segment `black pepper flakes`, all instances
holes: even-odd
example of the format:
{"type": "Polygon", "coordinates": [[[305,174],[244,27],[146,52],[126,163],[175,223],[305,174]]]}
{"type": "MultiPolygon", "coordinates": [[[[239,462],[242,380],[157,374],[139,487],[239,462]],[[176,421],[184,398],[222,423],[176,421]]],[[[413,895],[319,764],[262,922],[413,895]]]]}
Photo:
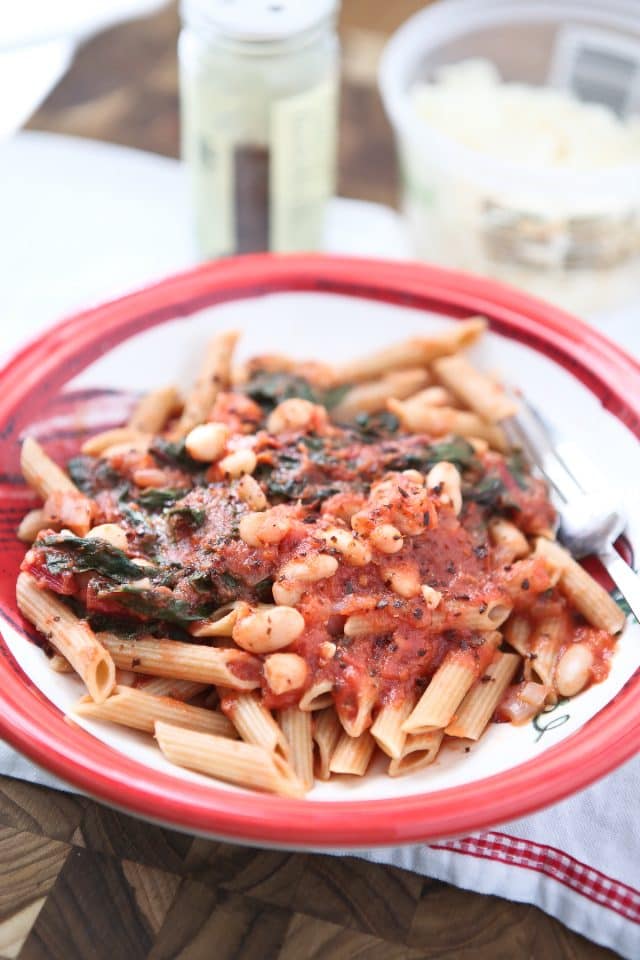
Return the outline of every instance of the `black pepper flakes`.
{"type": "Polygon", "coordinates": [[[419,620],[423,618],[423,610],[420,608],[414,608],[413,613],[414,618],[418,619],[419,620]]]}
{"type": "Polygon", "coordinates": [[[522,590],[527,591],[530,587],[530,583],[529,579],[526,578],[522,580],[521,586],[522,590]]]}

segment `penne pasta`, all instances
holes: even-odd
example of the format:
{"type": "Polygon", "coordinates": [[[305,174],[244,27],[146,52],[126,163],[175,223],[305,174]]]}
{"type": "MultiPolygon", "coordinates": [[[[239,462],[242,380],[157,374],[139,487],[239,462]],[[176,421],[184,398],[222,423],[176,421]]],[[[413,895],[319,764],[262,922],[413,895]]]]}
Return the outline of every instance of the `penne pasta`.
{"type": "Polygon", "coordinates": [[[489,533],[490,539],[496,551],[496,563],[509,564],[528,555],[531,551],[530,545],[521,530],[514,524],[502,517],[493,517],[489,524],[489,533]]]}
{"type": "Polygon", "coordinates": [[[172,433],[173,438],[185,437],[196,425],[205,422],[219,392],[228,388],[231,378],[231,359],[239,334],[233,331],[218,334],[211,340],[194,387],[186,399],[181,417],[172,433]]]}
{"type": "Polygon", "coordinates": [[[416,772],[433,763],[438,755],[444,734],[443,730],[435,730],[430,732],[414,734],[409,734],[406,738],[401,757],[392,757],[388,767],[388,775],[394,777],[406,775],[416,772]]]}
{"type": "Polygon", "coordinates": [[[190,705],[173,698],[155,696],[139,688],[118,685],[107,699],[98,704],[87,698],[80,700],[73,709],[74,714],[92,719],[108,721],[145,732],[154,733],[154,723],[160,720],[170,724],[217,735],[223,737],[236,738],[237,734],[233,725],[223,714],[216,711],[190,705]]]}
{"type": "Polygon", "coordinates": [[[71,665],[83,680],[92,698],[97,702],[103,702],[115,686],[115,668],[113,659],[86,622],[80,619],[49,590],[40,589],[31,575],[22,571],[17,580],[17,600],[20,611],[50,642],[71,665]]]}
{"type": "Polygon", "coordinates": [[[269,752],[255,745],[231,740],[227,738],[191,730],[158,721],[155,725],[155,737],[162,752],[169,761],[175,764],[242,787],[261,790],[291,797],[302,797],[305,793],[303,787],[285,760],[276,753],[269,752]]]}
{"type": "Polygon", "coordinates": [[[462,353],[455,354],[435,360],[432,366],[439,380],[467,406],[485,420],[495,424],[518,413],[518,406],[492,378],[478,371],[462,353]]]}
{"type": "Polygon", "coordinates": [[[305,691],[301,697],[298,705],[300,710],[307,712],[312,712],[317,710],[321,710],[333,703],[332,691],[334,686],[332,681],[328,680],[326,681],[320,681],[315,683],[305,691]]]}
{"type": "Polygon", "coordinates": [[[309,790],[313,785],[313,754],[312,721],[311,714],[300,711],[297,707],[291,707],[280,711],[279,719],[281,728],[289,747],[290,763],[305,790],[309,790]]]}
{"type": "Polygon", "coordinates": [[[458,323],[430,336],[413,338],[387,347],[367,357],[363,357],[336,367],[335,372],[337,383],[357,383],[375,378],[392,370],[426,366],[439,357],[454,353],[471,345],[486,329],[486,321],[480,317],[458,322],[458,323]]]}
{"type": "Polygon", "coordinates": [[[498,652],[488,668],[467,694],[457,710],[455,716],[446,727],[445,733],[451,736],[474,740],[478,740],[486,727],[492,715],[513,678],[520,662],[520,657],[514,654],[498,652]]]}
{"type": "Polygon", "coordinates": [[[363,776],[366,772],[375,749],[376,743],[369,731],[365,731],[356,737],[352,737],[343,731],[331,758],[329,768],[332,773],[343,774],[348,774],[356,776],[363,776]]]}
{"type": "Polygon", "coordinates": [[[110,449],[125,448],[130,448],[140,449],[141,444],[148,448],[151,441],[151,436],[129,426],[119,428],[109,429],[93,436],[84,442],[81,448],[82,454],[93,456],[100,456],[108,453],[110,449]]]}
{"type": "Polygon", "coordinates": [[[59,653],[54,653],[49,659],[48,664],[51,670],[58,673],[73,673],[75,672],[73,667],[63,655],[59,653]]]}
{"type": "Polygon", "coordinates": [[[252,655],[236,649],[223,649],[149,637],[131,639],[100,631],[98,635],[100,641],[110,653],[116,666],[155,676],[195,681],[206,684],[222,685],[242,690],[254,689],[260,685],[258,670],[260,664],[252,655]]]}
{"type": "Polygon", "coordinates": [[[435,673],[418,703],[402,726],[402,730],[407,733],[421,733],[445,727],[451,722],[457,708],[476,679],[476,668],[469,658],[462,658],[455,653],[448,655],[435,673]]]}
{"type": "Polygon", "coordinates": [[[22,444],[20,461],[21,471],[27,483],[45,501],[52,493],[67,492],[79,493],[75,485],[67,474],[47,455],[39,443],[31,437],[27,437],[22,444]]]}
{"type": "Polygon", "coordinates": [[[128,428],[142,433],[155,434],[162,430],[170,416],[178,412],[182,405],[180,395],[174,386],[166,386],[145,394],[139,401],[132,412],[128,422],[128,428]]]}
{"type": "Polygon", "coordinates": [[[194,637],[231,637],[236,623],[239,618],[248,615],[252,610],[245,601],[235,601],[220,608],[207,620],[196,622],[190,626],[189,631],[194,637]]]}
{"type": "Polygon", "coordinates": [[[401,758],[407,735],[402,728],[404,723],[411,713],[415,705],[415,699],[408,696],[397,702],[392,702],[383,706],[371,727],[370,731],[380,749],[393,759],[401,758]]]}
{"type": "Polygon", "coordinates": [[[27,543],[32,543],[41,531],[52,526],[48,521],[44,510],[39,508],[29,511],[22,520],[18,528],[17,535],[20,540],[27,543]]]}
{"type": "Polygon", "coordinates": [[[332,706],[313,715],[312,736],[317,748],[317,759],[316,772],[319,779],[324,780],[330,780],[330,762],[337,743],[343,732],[342,726],[332,706]]]}
{"type": "Polygon", "coordinates": [[[136,686],[143,691],[158,697],[168,697],[185,702],[190,700],[209,688],[207,684],[181,679],[158,677],[143,677],[138,679],[136,686]]]}
{"type": "Polygon", "coordinates": [[[387,400],[391,398],[402,400],[420,390],[429,380],[429,376],[425,369],[417,368],[391,372],[379,379],[354,386],[345,395],[338,405],[332,408],[332,418],[338,422],[348,422],[354,419],[357,414],[374,412],[384,408],[387,400]]]}
{"type": "Polygon", "coordinates": [[[360,736],[372,723],[372,712],[377,700],[377,690],[373,683],[363,684],[363,685],[355,690],[354,695],[356,703],[356,708],[354,712],[351,705],[347,706],[340,701],[336,702],[336,712],[345,731],[349,736],[355,738],[360,736]]]}
{"type": "Polygon", "coordinates": [[[453,434],[469,437],[484,439],[495,449],[504,452],[507,448],[506,438],[501,428],[485,421],[475,413],[442,406],[437,406],[412,397],[404,401],[393,399],[387,400],[387,409],[396,415],[405,429],[414,433],[424,433],[437,437],[453,434]]]}
{"type": "Polygon", "coordinates": [[[223,713],[229,719],[244,741],[258,745],[271,752],[278,752],[287,760],[290,752],[288,741],[269,710],[264,707],[257,695],[253,693],[239,692],[219,688],[220,698],[220,706],[223,713]]]}
{"type": "Polygon", "coordinates": [[[552,541],[540,537],[536,542],[535,554],[543,557],[548,564],[560,572],[559,584],[560,588],[576,607],[592,625],[613,634],[619,633],[624,627],[626,620],[625,614],[611,597],[564,548],[552,541]]]}

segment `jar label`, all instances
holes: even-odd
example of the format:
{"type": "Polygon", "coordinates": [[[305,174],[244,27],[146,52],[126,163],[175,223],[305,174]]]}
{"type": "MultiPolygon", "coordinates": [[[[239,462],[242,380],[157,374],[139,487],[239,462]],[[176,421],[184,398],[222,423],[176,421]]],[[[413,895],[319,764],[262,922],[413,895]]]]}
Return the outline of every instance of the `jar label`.
{"type": "Polygon", "coordinates": [[[335,77],[298,95],[275,101],[271,106],[270,125],[271,164],[270,173],[271,216],[270,221],[270,248],[277,251],[316,249],[321,244],[325,204],[333,193],[335,180],[335,161],[337,81],[335,77]]]}

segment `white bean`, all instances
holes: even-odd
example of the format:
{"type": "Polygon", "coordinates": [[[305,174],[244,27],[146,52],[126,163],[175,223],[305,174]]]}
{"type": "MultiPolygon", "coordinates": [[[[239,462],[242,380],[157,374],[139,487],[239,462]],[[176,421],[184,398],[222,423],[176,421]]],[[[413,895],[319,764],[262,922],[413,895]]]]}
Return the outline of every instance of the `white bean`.
{"type": "Polygon", "coordinates": [[[241,518],[239,526],[240,538],[251,547],[260,547],[281,542],[289,532],[291,524],[288,517],[269,510],[261,512],[251,512],[241,518]]]}
{"type": "Polygon", "coordinates": [[[291,559],[280,571],[280,577],[289,580],[307,582],[315,582],[333,576],[338,568],[338,562],[336,558],[327,554],[319,553],[308,557],[291,559]]]}
{"type": "Polygon", "coordinates": [[[427,476],[427,486],[430,491],[438,491],[437,495],[444,502],[450,503],[456,515],[460,514],[462,507],[461,476],[455,465],[446,461],[441,461],[430,470],[427,476]]]}
{"type": "Polygon", "coordinates": [[[399,530],[392,524],[385,523],[379,525],[372,530],[369,538],[374,547],[381,552],[387,554],[393,554],[402,549],[404,542],[403,538],[399,530]]]}
{"type": "Polygon", "coordinates": [[[128,546],[128,540],[125,532],[118,524],[110,523],[106,523],[93,527],[87,536],[92,539],[98,539],[106,542],[117,549],[122,551],[126,551],[128,546]]]}
{"type": "Polygon", "coordinates": [[[229,428],[223,423],[210,422],[195,426],[187,435],[185,439],[185,448],[192,458],[200,462],[211,462],[218,459],[224,451],[229,435],[229,428]]]}
{"type": "Polygon", "coordinates": [[[332,527],[317,534],[323,539],[326,545],[342,555],[347,562],[354,566],[363,566],[371,562],[372,556],[371,551],[368,545],[349,531],[338,527],[332,527]]]}
{"type": "Polygon", "coordinates": [[[286,606],[273,606],[269,605],[255,610],[244,617],[238,619],[233,628],[232,635],[234,642],[244,650],[257,654],[271,652],[288,646],[303,632],[305,625],[304,617],[296,609],[286,606]]]}
{"type": "Polygon", "coordinates": [[[279,695],[303,687],[306,681],[308,671],[306,661],[296,653],[275,653],[266,657],[264,663],[264,672],[267,683],[270,689],[274,694],[279,695]]]}
{"type": "Polygon", "coordinates": [[[262,511],[266,509],[268,505],[267,499],[262,489],[257,481],[249,474],[244,474],[237,483],[236,491],[240,499],[247,504],[252,511],[262,511]]]}
{"type": "Polygon", "coordinates": [[[269,432],[277,434],[289,431],[302,431],[308,428],[323,425],[327,421],[326,411],[318,405],[300,398],[291,398],[278,404],[267,419],[267,428],[269,432]]]}
{"type": "Polygon", "coordinates": [[[593,655],[589,647],[580,643],[574,643],[566,649],[556,665],[555,687],[560,695],[570,697],[581,691],[587,683],[590,677],[594,659],[593,655]]]}
{"type": "Polygon", "coordinates": [[[421,591],[421,586],[419,576],[417,570],[403,567],[395,568],[388,568],[384,573],[384,580],[386,585],[390,587],[392,591],[403,597],[408,599],[418,596],[421,591]]]}
{"type": "Polygon", "coordinates": [[[243,448],[229,454],[220,461],[218,465],[227,478],[236,479],[240,477],[244,474],[252,474],[257,464],[257,460],[255,452],[247,448],[243,448]]]}
{"type": "Polygon", "coordinates": [[[421,586],[421,591],[425,602],[428,608],[432,610],[438,607],[442,599],[442,594],[431,586],[425,584],[421,586]]]}

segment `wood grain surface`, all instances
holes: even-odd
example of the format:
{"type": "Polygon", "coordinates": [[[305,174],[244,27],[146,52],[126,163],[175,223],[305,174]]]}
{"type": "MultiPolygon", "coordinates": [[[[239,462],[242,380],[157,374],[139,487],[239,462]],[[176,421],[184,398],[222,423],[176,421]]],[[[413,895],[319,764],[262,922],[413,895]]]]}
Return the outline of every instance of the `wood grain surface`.
{"type": "MultiPolygon", "coordinates": [[[[424,960],[605,960],[616,955],[590,943],[533,907],[468,892],[394,868],[370,864],[355,858],[280,853],[203,840],[147,824],[89,800],[0,777],[0,957],[27,960],[424,960]]],[[[81,48],[70,71],[30,121],[30,128],[109,141],[177,157],[179,137],[176,55],[178,16],[173,4],[156,15],[100,34],[81,48]]],[[[340,27],[343,56],[339,170],[339,191],[342,195],[389,203],[396,201],[396,171],[392,138],[375,86],[377,60],[387,34],[424,3],[416,0],[344,0],[340,27]]]]}

